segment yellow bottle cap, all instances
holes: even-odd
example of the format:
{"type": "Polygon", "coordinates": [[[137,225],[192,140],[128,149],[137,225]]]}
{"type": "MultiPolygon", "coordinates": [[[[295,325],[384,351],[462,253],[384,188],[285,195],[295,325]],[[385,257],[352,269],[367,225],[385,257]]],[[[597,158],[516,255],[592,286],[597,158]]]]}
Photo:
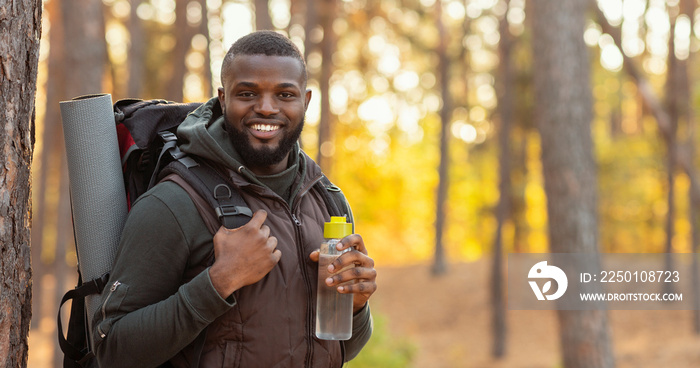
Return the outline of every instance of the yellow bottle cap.
{"type": "Polygon", "coordinates": [[[341,239],[348,235],[352,234],[352,224],[346,222],[346,218],[343,216],[332,216],[330,222],[324,223],[324,237],[329,239],[334,238],[341,239]]]}

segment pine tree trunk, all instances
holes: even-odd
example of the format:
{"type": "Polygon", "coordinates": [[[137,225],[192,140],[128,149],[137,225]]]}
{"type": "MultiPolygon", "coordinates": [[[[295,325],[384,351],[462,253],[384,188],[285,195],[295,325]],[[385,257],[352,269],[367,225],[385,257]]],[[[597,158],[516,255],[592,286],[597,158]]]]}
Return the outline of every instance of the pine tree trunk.
{"type": "MultiPolygon", "coordinates": [[[[542,157],[547,203],[550,248],[553,253],[598,253],[597,172],[594,160],[590,125],[593,117],[589,70],[589,58],[583,36],[585,21],[584,17],[589,4],[588,0],[539,0],[532,3],[534,75],[536,118],[541,138],[542,157]]],[[[569,368],[602,367],[614,367],[614,361],[606,311],[593,310],[589,311],[559,311],[560,338],[564,367],[569,368]]],[[[594,272],[600,269],[600,262],[586,266],[594,272]]]]}
{"type": "Polygon", "coordinates": [[[438,66],[438,72],[440,84],[442,101],[442,106],[440,110],[441,127],[440,138],[440,160],[438,170],[439,179],[436,197],[437,204],[436,209],[435,238],[436,236],[434,259],[432,270],[432,275],[441,275],[447,272],[447,265],[443,239],[443,235],[446,215],[445,206],[447,200],[449,177],[448,173],[449,163],[449,129],[452,110],[452,101],[449,89],[449,75],[450,63],[447,54],[447,33],[442,18],[442,5],[440,1],[435,2],[437,27],[440,41],[437,51],[439,61],[438,66]]]}
{"type": "Polygon", "coordinates": [[[0,367],[23,367],[27,365],[28,351],[28,333],[31,321],[32,279],[30,240],[30,216],[31,210],[30,169],[34,144],[35,97],[41,27],[42,2],[38,0],[17,0],[0,4],[0,128],[3,133],[0,137],[0,177],[0,286],[0,363],[0,367]]]}
{"type": "Polygon", "coordinates": [[[202,15],[200,26],[200,33],[206,37],[207,42],[206,49],[204,52],[204,57],[203,84],[204,96],[212,96],[216,95],[213,85],[211,65],[211,55],[210,51],[211,39],[209,29],[209,12],[206,0],[200,0],[202,15]]]}
{"type": "MultiPolygon", "coordinates": [[[[668,113],[670,125],[670,134],[666,137],[667,155],[667,211],[665,227],[666,233],[665,248],[665,270],[673,270],[673,258],[670,256],[673,251],[673,244],[675,221],[675,180],[676,158],[678,147],[677,131],[678,127],[680,111],[679,112],[680,92],[681,84],[679,80],[679,61],[675,55],[675,45],[674,38],[670,36],[667,64],[666,97],[666,110],[668,113]]],[[[670,283],[664,283],[663,289],[665,293],[669,293],[674,292],[670,283]]],[[[671,34],[674,34],[675,24],[675,17],[670,16],[671,34]]]]}
{"type": "MultiPolygon", "coordinates": [[[[43,125],[41,156],[38,161],[40,165],[38,171],[34,165],[33,183],[32,228],[31,234],[33,269],[33,280],[42,280],[49,265],[44,264],[41,256],[44,248],[43,236],[45,228],[51,223],[46,220],[52,209],[48,208],[46,193],[49,187],[51,170],[52,158],[58,157],[63,153],[58,148],[56,142],[63,139],[60,133],[60,113],[57,101],[65,99],[65,86],[64,39],[61,14],[58,2],[50,2],[45,5],[51,25],[51,31],[49,35],[50,52],[48,58],[48,78],[46,84],[46,107],[43,125]]],[[[40,282],[34,283],[32,310],[33,310],[32,327],[37,327],[41,317],[41,306],[44,305],[41,287],[44,283],[40,282]]]]}
{"type": "Polygon", "coordinates": [[[511,38],[508,29],[508,22],[505,14],[500,21],[499,32],[501,36],[499,44],[499,56],[500,60],[498,74],[498,112],[500,119],[500,128],[498,134],[499,158],[499,190],[500,196],[496,211],[497,226],[493,249],[493,259],[491,289],[492,311],[493,309],[492,324],[493,337],[492,354],[496,358],[504,357],[506,350],[506,315],[504,283],[504,255],[503,232],[504,225],[511,217],[511,179],[510,172],[511,168],[510,137],[512,121],[514,100],[513,75],[511,64],[511,38]]]}
{"type": "Polygon", "coordinates": [[[331,161],[328,155],[324,155],[325,151],[324,144],[331,142],[332,116],[330,109],[330,80],[333,69],[333,63],[332,58],[335,48],[336,38],[333,29],[333,24],[337,9],[335,0],[321,0],[321,18],[320,22],[323,29],[323,39],[320,46],[322,57],[321,74],[319,78],[320,89],[321,107],[320,119],[318,127],[318,151],[316,161],[323,170],[328,174],[331,172],[331,161]]]}
{"type": "Polygon", "coordinates": [[[173,32],[176,39],[176,43],[171,53],[170,59],[170,63],[171,70],[169,82],[167,84],[167,89],[164,94],[166,99],[177,102],[182,102],[184,98],[184,80],[187,69],[185,60],[190,49],[192,37],[192,30],[187,21],[187,8],[188,0],[176,0],[176,7],[175,11],[176,15],[173,32]]]}
{"type": "Polygon", "coordinates": [[[274,28],[270,14],[269,9],[269,0],[255,0],[254,4],[255,8],[255,20],[256,30],[273,30],[274,28]]]}
{"type": "Polygon", "coordinates": [[[66,87],[66,94],[70,99],[81,95],[104,92],[101,87],[105,69],[106,54],[105,27],[102,2],[96,1],[60,0],[65,39],[66,87]]]}
{"type": "Polygon", "coordinates": [[[131,5],[130,16],[127,25],[130,36],[130,45],[128,53],[128,71],[127,98],[140,98],[142,94],[146,70],[145,54],[146,40],[144,33],[143,21],[137,16],[137,8],[143,1],[133,1],[131,5]]]}

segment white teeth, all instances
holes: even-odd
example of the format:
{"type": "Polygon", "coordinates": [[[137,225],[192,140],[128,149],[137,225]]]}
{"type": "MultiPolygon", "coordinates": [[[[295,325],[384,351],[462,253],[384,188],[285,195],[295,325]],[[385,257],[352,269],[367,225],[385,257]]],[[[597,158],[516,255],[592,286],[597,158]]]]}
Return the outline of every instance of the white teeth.
{"type": "Polygon", "coordinates": [[[264,132],[268,132],[278,130],[280,126],[274,125],[259,124],[255,124],[251,127],[254,129],[258,131],[264,132]]]}

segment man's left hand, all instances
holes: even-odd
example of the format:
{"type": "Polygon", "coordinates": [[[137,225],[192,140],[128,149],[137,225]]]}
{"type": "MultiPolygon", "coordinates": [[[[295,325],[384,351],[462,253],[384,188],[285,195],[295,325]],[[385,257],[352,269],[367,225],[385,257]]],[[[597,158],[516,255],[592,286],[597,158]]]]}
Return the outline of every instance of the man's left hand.
{"type": "MultiPolygon", "coordinates": [[[[328,270],[332,275],[325,280],[326,285],[331,286],[336,286],[339,293],[345,294],[349,293],[353,294],[353,311],[356,312],[363,308],[371,296],[377,289],[376,278],[377,273],[374,267],[374,261],[369,256],[362,237],[358,234],[351,234],[342,239],[337,245],[337,250],[342,251],[349,248],[353,249],[342,254],[328,266],[328,270]]],[[[311,252],[310,257],[313,261],[318,262],[319,258],[319,250],[311,252]]]]}

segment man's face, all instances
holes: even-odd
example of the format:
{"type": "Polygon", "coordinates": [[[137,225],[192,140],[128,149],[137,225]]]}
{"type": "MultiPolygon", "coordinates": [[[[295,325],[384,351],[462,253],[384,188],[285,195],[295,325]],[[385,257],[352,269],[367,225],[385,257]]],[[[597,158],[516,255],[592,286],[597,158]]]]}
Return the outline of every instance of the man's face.
{"type": "Polygon", "coordinates": [[[218,95],[230,135],[234,145],[250,170],[259,175],[267,175],[277,173],[285,169],[289,152],[298,138],[303,127],[304,116],[311,96],[311,90],[305,90],[305,77],[301,62],[291,57],[256,55],[238,55],[224,75],[224,87],[220,88],[218,95]]]}

